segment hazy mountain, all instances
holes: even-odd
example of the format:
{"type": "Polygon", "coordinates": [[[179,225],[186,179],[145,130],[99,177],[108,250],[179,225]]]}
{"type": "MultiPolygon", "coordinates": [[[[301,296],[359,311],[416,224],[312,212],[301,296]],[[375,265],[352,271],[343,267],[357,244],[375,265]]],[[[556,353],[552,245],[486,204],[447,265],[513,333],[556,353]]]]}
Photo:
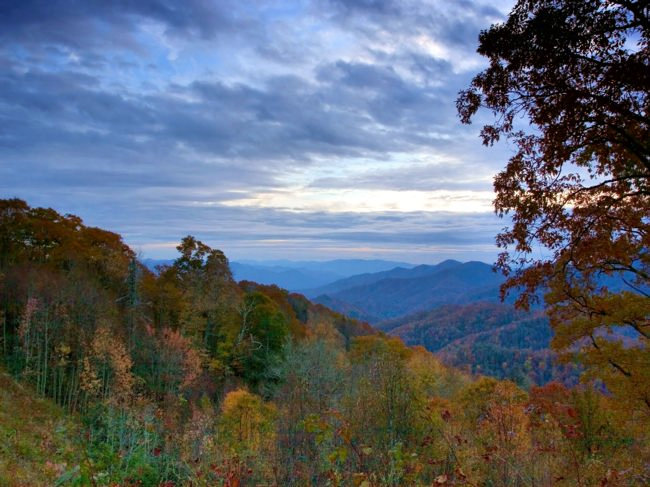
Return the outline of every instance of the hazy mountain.
{"type": "Polygon", "coordinates": [[[317,295],[315,301],[324,303],[343,313],[347,309],[355,309],[367,317],[374,317],[370,321],[375,322],[433,308],[444,304],[465,304],[478,301],[498,301],[498,288],[504,279],[502,275],[494,272],[490,265],[480,262],[460,263],[456,261],[446,261],[434,266],[418,266],[411,269],[396,269],[386,272],[357,276],[314,290],[306,291],[307,296],[317,295]]]}
{"type": "Polygon", "coordinates": [[[266,266],[246,264],[238,262],[231,262],[230,267],[234,278],[238,281],[246,280],[256,282],[262,284],[274,284],[282,288],[290,290],[296,290],[311,285],[322,285],[331,282],[340,278],[340,275],[331,272],[314,270],[303,268],[293,268],[278,266],[266,266]]]}
{"type": "Polygon", "coordinates": [[[238,263],[249,265],[256,267],[272,268],[277,267],[288,269],[299,269],[305,271],[315,271],[337,275],[338,279],[365,273],[375,273],[392,269],[398,267],[411,268],[415,265],[397,261],[354,259],[335,259],[337,260],[318,261],[264,260],[239,260],[238,263]]]}
{"type": "MultiPolygon", "coordinates": [[[[329,261],[294,261],[286,260],[254,261],[250,260],[238,261],[230,261],[230,268],[236,281],[246,280],[264,284],[273,284],[292,291],[319,287],[355,274],[383,271],[401,266],[403,268],[412,267],[412,264],[400,262],[379,260],[341,259],[329,261]]],[[[173,264],[173,259],[162,260],[152,259],[143,259],[143,264],[153,271],[159,265],[169,265],[173,264]]]]}
{"type": "Polygon", "coordinates": [[[308,297],[317,297],[321,295],[331,295],[338,292],[360,286],[365,286],[386,279],[405,279],[421,277],[433,274],[446,268],[453,267],[461,263],[453,260],[447,260],[435,265],[422,265],[407,267],[399,266],[383,272],[367,273],[356,275],[335,281],[324,286],[311,289],[305,289],[301,291],[308,297]]]}

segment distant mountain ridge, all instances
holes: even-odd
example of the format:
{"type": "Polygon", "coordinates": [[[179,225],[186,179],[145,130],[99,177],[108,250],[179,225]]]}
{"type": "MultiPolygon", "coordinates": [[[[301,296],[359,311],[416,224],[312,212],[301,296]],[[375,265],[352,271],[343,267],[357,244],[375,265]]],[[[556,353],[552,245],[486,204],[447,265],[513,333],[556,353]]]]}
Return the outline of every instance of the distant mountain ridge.
{"type": "Polygon", "coordinates": [[[374,273],[389,270],[398,267],[411,268],[415,265],[405,262],[376,259],[339,259],[320,261],[295,261],[283,259],[284,260],[238,260],[237,263],[249,265],[256,267],[278,267],[292,269],[299,269],[322,272],[338,275],[338,279],[365,273],[374,273]]]}
{"type": "Polygon", "coordinates": [[[356,275],[335,281],[324,286],[311,289],[305,289],[300,292],[309,297],[316,297],[334,293],[355,287],[362,286],[374,283],[384,279],[402,279],[415,278],[429,275],[445,268],[452,267],[462,264],[454,260],[447,260],[435,265],[421,265],[409,267],[399,266],[382,272],[366,273],[356,275]]]}
{"type": "MultiPolygon", "coordinates": [[[[360,273],[376,273],[399,267],[406,268],[413,267],[412,264],[396,261],[353,259],[338,259],[327,261],[301,261],[279,260],[259,261],[247,260],[230,262],[230,268],[236,281],[251,281],[267,285],[275,285],[291,291],[298,291],[309,288],[316,288],[360,273]]],[[[159,265],[171,265],[174,260],[166,259],[143,259],[143,264],[153,271],[159,265]]]]}
{"type": "Polygon", "coordinates": [[[303,291],[307,296],[340,312],[345,312],[349,309],[356,310],[356,317],[375,323],[380,321],[434,308],[442,305],[455,304],[465,304],[480,301],[488,301],[497,302],[499,298],[499,287],[504,281],[504,277],[493,270],[492,266],[481,262],[474,261],[463,263],[452,260],[448,260],[433,266],[422,265],[407,269],[399,268],[383,272],[350,277],[313,290],[303,291]]]}
{"type": "Polygon", "coordinates": [[[236,262],[231,262],[230,267],[234,278],[238,281],[246,280],[268,285],[274,284],[285,289],[293,291],[302,287],[307,283],[312,283],[320,285],[326,284],[341,278],[341,275],[326,271],[322,271],[298,268],[293,268],[278,266],[258,266],[236,262]]]}

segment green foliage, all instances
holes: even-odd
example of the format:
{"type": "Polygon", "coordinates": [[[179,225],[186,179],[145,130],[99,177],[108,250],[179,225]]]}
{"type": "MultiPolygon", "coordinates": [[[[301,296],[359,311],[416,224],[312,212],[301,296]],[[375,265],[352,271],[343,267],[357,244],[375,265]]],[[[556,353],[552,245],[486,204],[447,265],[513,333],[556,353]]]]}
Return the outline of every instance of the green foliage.
{"type": "Polygon", "coordinates": [[[70,472],[72,485],[86,485],[93,482],[98,485],[128,485],[137,483],[144,486],[157,486],[166,480],[175,479],[181,472],[173,451],[166,450],[161,433],[161,426],[151,407],[140,409],[123,410],[108,406],[99,405],[92,408],[85,416],[85,426],[86,436],[84,461],[70,472]]]}
{"type": "MultiPolygon", "coordinates": [[[[407,347],[400,339],[386,337],[363,324],[273,286],[233,282],[225,255],[188,236],[181,242],[178,261],[154,274],[139,266],[117,235],[84,227],[80,219],[30,207],[16,200],[0,204],[0,283],[1,357],[18,382],[0,374],[0,484],[5,485],[140,485],[144,486],[327,485],[337,486],[464,485],[522,486],[527,485],[647,485],[650,475],[646,460],[650,454],[650,419],[590,386],[571,389],[555,384],[525,392],[512,382],[473,376],[448,367],[422,347],[407,347]],[[68,418],[54,402],[72,414],[68,418]]],[[[476,347],[463,349],[496,365],[511,358],[499,348],[476,347]]],[[[527,335],[521,329],[507,338],[533,346],[540,337],[527,335]]]]}
{"type": "Polygon", "coordinates": [[[270,385],[279,378],[277,369],[283,357],[283,348],[289,332],[289,323],[286,317],[272,299],[257,291],[245,295],[243,302],[246,314],[242,321],[242,325],[234,345],[234,368],[251,386],[257,386],[264,382],[270,385]]]}

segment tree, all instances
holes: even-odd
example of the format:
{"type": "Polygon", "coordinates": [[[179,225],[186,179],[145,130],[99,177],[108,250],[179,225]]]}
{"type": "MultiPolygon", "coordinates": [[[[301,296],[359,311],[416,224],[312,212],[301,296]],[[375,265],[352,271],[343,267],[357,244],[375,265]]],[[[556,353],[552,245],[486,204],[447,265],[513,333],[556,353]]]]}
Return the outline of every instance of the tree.
{"type": "Polygon", "coordinates": [[[220,418],[220,432],[225,440],[225,444],[239,454],[246,453],[256,453],[263,448],[269,446],[273,439],[273,422],[277,413],[276,409],[272,403],[266,403],[258,396],[243,389],[238,389],[228,393],[224,399],[222,406],[222,414],[220,418]]]}
{"type": "Polygon", "coordinates": [[[285,341],[289,334],[289,321],[272,299],[257,290],[245,295],[242,305],[241,326],[233,347],[233,368],[253,386],[257,386],[263,383],[270,387],[279,380],[279,372],[278,367],[283,359],[283,349],[285,345],[285,341]]]}
{"type": "Polygon", "coordinates": [[[206,351],[216,356],[218,343],[222,335],[232,330],[236,322],[236,303],[239,298],[239,291],[232,276],[227,259],[222,251],[210,247],[191,236],[183,238],[177,249],[181,255],[169,270],[177,282],[186,304],[179,317],[183,331],[202,344],[206,351]]]}
{"type": "Polygon", "coordinates": [[[391,449],[395,448],[399,443],[407,445],[415,428],[418,407],[422,405],[414,383],[414,378],[409,374],[407,366],[413,353],[399,338],[386,338],[379,336],[361,336],[353,339],[349,355],[352,366],[350,375],[353,380],[351,399],[347,404],[346,418],[350,421],[352,430],[361,438],[388,457],[391,449]]]}
{"type": "Polygon", "coordinates": [[[478,52],[489,59],[489,67],[473,78],[470,88],[460,93],[457,104],[462,123],[470,123],[480,108],[490,109],[496,121],[483,127],[481,134],[484,144],[491,145],[503,137],[513,141],[518,150],[494,180],[496,212],[500,217],[511,216],[513,222],[497,236],[497,243],[503,250],[496,264],[509,278],[502,288],[502,296],[514,290],[520,293],[516,304],[526,308],[544,291],[550,319],[556,334],[553,344],[556,349],[578,351],[589,372],[602,379],[610,390],[628,393],[650,408],[650,203],[650,8],[646,2],[630,0],[599,0],[580,2],[565,0],[519,0],[504,24],[498,24],[481,33],[478,52]],[[518,120],[527,120],[533,130],[520,130],[518,120]]]}

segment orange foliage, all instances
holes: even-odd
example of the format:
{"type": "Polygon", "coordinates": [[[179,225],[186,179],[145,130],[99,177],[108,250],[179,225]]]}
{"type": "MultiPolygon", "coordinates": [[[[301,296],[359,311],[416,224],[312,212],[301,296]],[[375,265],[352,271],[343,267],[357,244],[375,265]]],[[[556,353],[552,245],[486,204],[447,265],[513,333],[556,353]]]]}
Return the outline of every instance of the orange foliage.
{"type": "Polygon", "coordinates": [[[85,357],[83,363],[83,370],[81,380],[81,388],[91,395],[101,395],[101,397],[117,404],[126,404],[131,401],[134,383],[134,379],[131,370],[133,364],[130,356],[125,346],[110,330],[108,325],[104,323],[97,328],[93,337],[89,357],[85,357]]]}

